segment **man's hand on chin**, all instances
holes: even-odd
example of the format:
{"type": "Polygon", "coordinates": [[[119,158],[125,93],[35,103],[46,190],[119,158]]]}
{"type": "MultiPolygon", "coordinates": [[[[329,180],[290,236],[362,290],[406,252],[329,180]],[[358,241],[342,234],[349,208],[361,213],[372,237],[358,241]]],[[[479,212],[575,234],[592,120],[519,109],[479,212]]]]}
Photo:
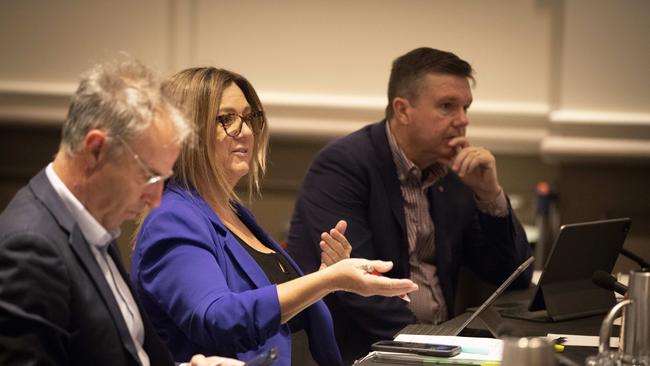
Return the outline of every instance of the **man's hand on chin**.
{"type": "Polygon", "coordinates": [[[449,146],[456,150],[456,155],[451,160],[450,168],[457,174],[466,185],[470,187],[481,201],[492,201],[498,197],[502,190],[499,184],[497,175],[496,160],[493,154],[488,150],[482,147],[472,146],[465,137],[460,137],[452,139],[449,143],[449,146]]]}

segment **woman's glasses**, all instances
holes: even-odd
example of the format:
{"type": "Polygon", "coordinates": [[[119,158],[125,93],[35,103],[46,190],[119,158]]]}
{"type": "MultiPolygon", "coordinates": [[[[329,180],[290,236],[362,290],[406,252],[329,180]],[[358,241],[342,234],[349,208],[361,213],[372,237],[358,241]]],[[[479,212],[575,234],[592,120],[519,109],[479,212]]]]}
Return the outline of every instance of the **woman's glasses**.
{"type": "Polygon", "coordinates": [[[264,115],[263,111],[254,111],[244,116],[240,115],[237,113],[230,113],[217,116],[216,119],[222,126],[227,135],[231,137],[237,137],[241,132],[244,122],[250,127],[254,134],[256,134],[262,130],[264,126],[264,115]]]}

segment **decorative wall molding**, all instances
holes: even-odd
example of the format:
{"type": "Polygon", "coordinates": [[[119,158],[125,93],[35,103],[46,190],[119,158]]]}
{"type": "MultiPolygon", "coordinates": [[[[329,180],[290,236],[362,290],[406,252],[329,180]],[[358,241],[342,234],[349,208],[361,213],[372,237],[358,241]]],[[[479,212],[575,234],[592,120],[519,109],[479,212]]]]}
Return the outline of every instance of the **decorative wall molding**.
{"type": "Polygon", "coordinates": [[[601,111],[575,110],[555,110],[550,113],[549,118],[551,123],[560,124],[567,124],[614,125],[618,126],[625,125],[637,125],[646,126],[650,125],[650,113],[635,113],[623,112],[601,111]]]}
{"type": "Polygon", "coordinates": [[[47,97],[58,96],[65,96],[69,97],[76,90],[77,84],[75,83],[51,82],[37,82],[15,81],[0,81],[0,96],[22,95],[27,97],[32,96],[43,96],[47,97]]]}
{"type": "Polygon", "coordinates": [[[543,139],[540,148],[542,156],[549,162],[590,162],[607,163],[627,161],[626,162],[650,163],[650,113],[628,113],[608,111],[568,110],[557,110],[550,113],[549,118],[549,135],[543,139]]]}
{"type": "MultiPolygon", "coordinates": [[[[551,111],[546,104],[496,101],[475,102],[471,109],[470,116],[472,123],[468,133],[474,144],[487,147],[498,154],[537,155],[554,162],[620,160],[650,161],[650,114],[603,111],[559,110],[551,111]]],[[[384,117],[385,97],[342,95],[298,94],[279,92],[261,92],[260,97],[267,111],[273,137],[279,139],[322,141],[340,137],[384,117]]],[[[40,83],[0,82],[0,121],[5,122],[34,124],[61,123],[65,117],[70,97],[76,86],[70,83],[40,83]]]]}
{"type": "MultiPolygon", "coordinates": [[[[365,125],[383,119],[386,102],[386,97],[376,97],[340,95],[299,94],[283,93],[259,93],[265,106],[270,122],[272,134],[275,138],[302,138],[327,140],[342,136],[360,128],[365,125]]],[[[476,102],[470,110],[471,126],[468,133],[474,144],[484,146],[498,153],[506,153],[534,155],[539,153],[539,145],[546,132],[548,109],[546,105],[534,103],[500,102],[476,102]]]]}
{"type": "Polygon", "coordinates": [[[76,84],[70,83],[60,83],[0,81],[0,123],[16,123],[35,124],[39,125],[46,124],[61,124],[66,116],[68,107],[70,101],[70,97],[76,88],[76,84]]]}
{"type": "Polygon", "coordinates": [[[574,163],[614,163],[633,162],[646,164],[650,163],[650,141],[646,140],[611,138],[577,137],[577,136],[566,137],[562,136],[550,136],[543,139],[541,146],[541,153],[543,158],[549,162],[574,163]]]}

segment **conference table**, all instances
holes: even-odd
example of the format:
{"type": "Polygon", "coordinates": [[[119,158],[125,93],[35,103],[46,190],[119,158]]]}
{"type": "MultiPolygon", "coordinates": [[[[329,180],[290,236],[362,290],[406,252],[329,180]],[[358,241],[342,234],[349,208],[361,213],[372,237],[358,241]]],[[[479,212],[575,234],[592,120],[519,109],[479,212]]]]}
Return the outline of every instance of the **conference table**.
{"type": "MultiPolygon", "coordinates": [[[[511,336],[523,337],[544,336],[550,333],[559,334],[584,335],[598,336],[601,324],[606,314],[600,314],[592,316],[569,320],[556,322],[541,322],[509,318],[503,317],[503,329],[513,330],[511,336]]],[[[494,304],[493,308],[497,309],[509,306],[510,304],[524,301],[530,298],[534,290],[534,286],[526,290],[510,291],[503,294],[494,304]]],[[[561,355],[580,365],[584,365],[585,359],[589,356],[597,353],[597,347],[566,346],[561,355]]],[[[359,363],[354,366],[396,366],[396,363],[384,363],[376,361],[368,361],[370,362],[359,363]]],[[[479,319],[475,319],[468,327],[470,330],[487,330],[479,319]]],[[[450,321],[456,324],[461,320],[467,319],[471,313],[466,311],[450,321]]],[[[612,332],[612,336],[618,336],[621,327],[615,326],[612,332]]],[[[452,363],[447,366],[453,366],[452,363]]]]}

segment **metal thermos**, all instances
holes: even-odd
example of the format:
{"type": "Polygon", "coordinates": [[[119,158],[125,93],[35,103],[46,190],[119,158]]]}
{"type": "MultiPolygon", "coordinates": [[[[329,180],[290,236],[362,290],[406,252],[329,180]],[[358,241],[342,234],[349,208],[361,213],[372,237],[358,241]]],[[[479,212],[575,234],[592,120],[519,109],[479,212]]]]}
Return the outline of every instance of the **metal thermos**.
{"type": "Polygon", "coordinates": [[[619,345],[620,365],[647,365],[650,360],[650,269],[637,270],[630,271],[629,284],[627,298],[612,308],[603,321],[600,334],[599,354],[605,354],[613,352],[609,346],[612,325],[615,318],[623,311],[623,315],[619,345]]]}
{"type": "Polygon", "coordinates": [[[631,302],[626,308],[624,312],[625,325],[622,331],[623,335],[623,340],[622,348],[624,354],[632,355],[638,358],[643,357],[650,357],[650,269],[646,269],[639,271],[632,271],[630,274],[629,288],[627,293],[628,297],[631,302]]]}
{"type": "Polygon", "coordinates": [[[505,338],[501,366],[554,366],[558,364],[554,354],[553,343],[546,338],[538,337],[529,338],[526,337],[522,338],[505,338]]]}

